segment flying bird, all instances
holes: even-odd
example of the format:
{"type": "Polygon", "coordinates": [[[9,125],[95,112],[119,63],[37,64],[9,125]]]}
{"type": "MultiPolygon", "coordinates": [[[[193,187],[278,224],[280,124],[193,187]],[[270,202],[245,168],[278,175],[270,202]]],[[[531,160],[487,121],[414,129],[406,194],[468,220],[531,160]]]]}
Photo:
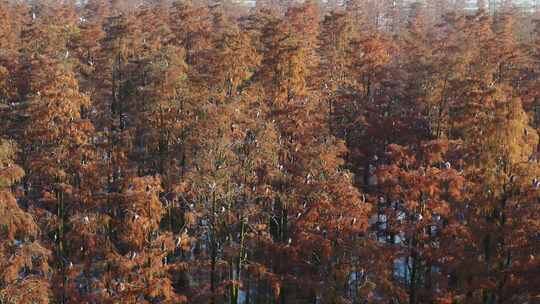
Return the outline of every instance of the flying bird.
{"type": "Polygon", "coordinates": [[[450,162],[446,161],[444,165],[445,169],[447,169],[447,170],[451,168],[451,166],[450,162]]]}
{"type": "Polygon", "coordinates": [[[534,178],[532,182],[533,187],[536,189],[538,189],[540,186],[540,181],[536,178],[534,178]]]}

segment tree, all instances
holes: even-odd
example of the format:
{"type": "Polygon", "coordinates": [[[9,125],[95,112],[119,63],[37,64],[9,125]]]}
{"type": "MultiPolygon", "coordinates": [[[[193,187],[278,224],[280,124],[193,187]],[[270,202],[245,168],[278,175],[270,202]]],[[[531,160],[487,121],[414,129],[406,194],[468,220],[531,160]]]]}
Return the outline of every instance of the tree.
{"type": "Polygon", "coordinates": [[[538,211],[535,203],[537,167],[534,157],[538,140],[536,132],[529,126],[527,117],[518,98],[513,97],[510,89],[503,86],[498,88],[484,100],[483,106],[475,111],[476,121],[481,119],[484,125],[479,131],[477,127],[472,127],[466,134],[466,147],[471,150],[470,159],[466,159],[466,177],[477,184],[473,191],[474,197],[470,204],[471,212],[475,217],[471,219],[470,226],[478,232],[474,241],[474,250],[470,258],[475,260],[479,268],[469,269],[474,272],[482,272],[485,280],[472,282],[468,295],[471,301],[491,303],[529,297],[527,291],[522,291],[517,287],[523,279],[521,267],[535,262],[530,257],[534,250],[535,245],[529,244],[534,233],[528,229],[535,229],[535,218],[538,211]],[[473,139],[478,132],[485,134],[484,139],[473,139]]]}
{"type": "MultiPolygon", "coordinates": [[[[1,229],[0,250],[0,263],[1,267],[0,276],[0,300],[7,303],[33,302],[38,303],[50,303],[52,292],[49,277],[51,270],[49,264],[51,252],[40,244],[39,237],[40,231],[32,216],[19,207],[19,201],[15,197],[10,187],[19,181],[24,175],[24,171],[12,161],[17,147],[12,141],[0,140],[0,225],[1,229]]],[[[23,191],[18,188],[18,192],[23,191]]]]}
{"type": "Polygon", "coordinates": [[[4,104],[12,101],[16,99],[17,95],[16,78],[15,78],[18,60],[17,61],[18,54],[17,45],[19,41],[19,33],[22,21],[22,9],[12,4],[2,0],[0,3],[0,28],[0,43],[2,46],[2,51],[0,54],[0,103],[4,104]]]}
{"type": "Polygon", "coordinates": [[[388,148],[387,157],[390,164],[381,166],[377,173],[382,192],[378,198],[377,212],[372,221],[377,238],[383,251],[388,250],[387,260],[393,268],[388,282],[382,282],[382,286],[390,284],[390,295],[401,302],[414,303],[450,301],[456,300],[463,295],[456,294],[452,281],[457,279],[455,268],[463,254],[464,248],[468,245],[471,232],[463,223],[461,218],[467,196],[465,179],[451,164],[449,149],[451,143],[443,140],[422,142],[417,146],[405,147],[391,144],[388,148]]]}
{"type": "Polygon", "coordinates": [[[197,61],[198,59],[196,55],[206,47],[208,42],[208,37],[210,26],[210,20],[208,10],[204,7],[199,6],[189,1],[175,1],[172,6],[170,20],[171,24],[170,27],[175,36],[172,42],[175,45],[182,48],[186,51],[186,63],[191,66],[197,66],[197,61]]]}
{"type": "Polygon", "coordinates": [[[343,143],[331,136],[326,123],[326,110],[312,86],[311,64],[307,61],[314,45],[300,43],[297,34],[292,28],[296,20],[290,25],[269,16],[263,29],[263,41],[268,51],[263,54],[263,72],[260,85],[264,91],[264,101],[269,110],[266,117],[276,122],[279,148],[275,166],[280,170],[272,180],[273,201],[270,211],[270,231],[274,244],[268,247],[274,254],[268,270],[278,275],[278,295],[281,303],[292,300],[321,298],[329,302],[336,302],[351,270],[346,266],[350,260],[342,257],[354,254],[346,251],[342,252],[337,248],[348,248],[346,244],[367,226],[366,217],[369,206],[361,204],[360,195],[351,185],[350,176],[340,168],[343,164],[342,157],[346,150],[343,143]],[[333,292],[318,294],[315,290],[326,282],[333,292]],[[293,287],[300,282],[307,286],[305,292],[293,287]],[[344,209],[348,210],[347,217],[342,214],[344,209]],[[284,256],[290,256],[289,260],[285,263],[284,256]]]}

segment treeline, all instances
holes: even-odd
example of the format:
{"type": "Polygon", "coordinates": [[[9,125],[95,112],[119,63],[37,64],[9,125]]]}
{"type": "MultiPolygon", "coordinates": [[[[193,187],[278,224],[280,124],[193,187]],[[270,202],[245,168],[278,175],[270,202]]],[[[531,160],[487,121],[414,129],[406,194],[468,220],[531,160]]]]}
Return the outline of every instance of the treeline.
{"type": "Polygon", "coordinates": [[[373,1],[283,3],[258,1],[253,9],[231,2],[130,2],[91,0],[79,6],[69,2],[20,2],[0,0],[0,303],[410,303],[494,303],[540,303],[540,169],[538,152],[540,111],[540,27],[536,27],[535,15],[514,10],[509,1],[495,12],[465,10],[464,1],[427,1],[420,3],[373,1]]]}

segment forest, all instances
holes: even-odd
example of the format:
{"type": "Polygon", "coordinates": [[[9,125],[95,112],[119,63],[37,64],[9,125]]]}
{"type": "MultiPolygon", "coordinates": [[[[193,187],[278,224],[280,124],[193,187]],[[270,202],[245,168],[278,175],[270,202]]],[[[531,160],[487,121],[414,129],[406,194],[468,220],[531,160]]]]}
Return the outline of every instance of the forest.
{"type": "Polygon", "coordinates": [[[0,304],[89,303],[297,304],[540,304],[540,8],[525,8],[509,1],[428,0],[421,1],[389,0],[304,1],[266,0],[243,2],[228,0],[91,0],[80,2],[66,0],[0,1],[0,304]]]}

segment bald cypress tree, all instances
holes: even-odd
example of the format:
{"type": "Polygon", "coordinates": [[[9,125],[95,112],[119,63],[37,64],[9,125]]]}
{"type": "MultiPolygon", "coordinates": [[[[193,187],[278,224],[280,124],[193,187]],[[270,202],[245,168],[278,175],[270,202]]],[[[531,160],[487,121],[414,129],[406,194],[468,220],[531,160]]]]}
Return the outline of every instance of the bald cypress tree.
{"type": "MultiPolygon", "coordinates": [[[[268,17],[262,37],[268,51],[263,56],[263,73],[261,77],[261,86],[265,91],[264,100],[269,110],[266,118],[275,121],[278,134],[279,150],[275,165],[279,171],[272,180],[273,200],[269,216],[270,232],[274,243],[272,251],[278,253],[270,260],[272,266],[269,270],[277,275],[278,297],[283,302],[320,297],[331,302],[335,300],[345,282],[339,280],[351,269],[341,267],[344,260],[337,257],[353,254],[334,247],[343,242],[349,241],[351,235],[363,230],[367,224],[365,214],[369,207],[360,203],[360,195],[350,184],[350,176],[340,168],[345,149],[342,143],[331,136],[325,123],[327,107],[322,106],[313,77],[312,62],[306,61],[311,57],[313,45],[303,43],[294,28],[307,18],[296,19],[295,10],[290,11],[291,24],[268,17]],[[309,287],[303,292],[293,287],[296,280],[302,280],[309,287]],[[325,282],[331,290],[317,295],[318,282],[325,282]],[[290,271],[293,264],[299,265],[300,272],[290,271]],[[340,213],[341,207],[349,210],[347,215],[340,213]],[[283,257],[287,255],[295,258],[286,262],[283,257]]],[[[317,32],[306,31],[317,37],[317,32]]]]}
{"type": "MultiPolygon", "coordinates": [[[[467,160],[466,174],[477,185],[473,193],[475,201],[470,203],[471,212],[477,217],[471,218],[470,224],[478,233],[474,239],[476,252],[470,258],[478,261],[477,265],[485,266],[469,270],[484,273],[484,281],[471,281],[484,287],[469,291],[472,298],[483,298],[487,303],[527,297],[527,292],[517,289],[515,284],[520,281],[521,265],[530,263],[530,256],[536,245],[526,245],[533,240],[529,237],[521,237],[521,233],[529,234],[529,224],[535,222],[532,217],[538,212],[537,205],[530,200],[536,195],[538,169],[535,159],[538,134],[528,124],[529,119],[523,110],[520,99],[511,96],[510,89],[503,86],[496,89],[493,95],[485,99],[484,107],[491,109],[486,112],[480,109],[475,112],[477,117],[475,121],[482,118],[484,127],[471,129],[466,141],[473,152],[469,154],[472,158],[467,160]],[[472,138],[479,133],[485,134],[481,140],[472,138]],[[516,279],[509,280],[510,276],[516,279]]],[[[471,272],[468,278],[472,278],[471,272]]]]}
{"type": "Polygon", "coordinates": [[[0,250],[0,299],[8,303],[12,302],[17,303],[23,302],[50,303],[52,299],[52,293],[50,277],[52,270],[49,265],[52,253],[40,243],[40,230],[31,214],[22,209],[19,205],[20,201],[14,195],[21,195],[22,189],[18,188],[14,194],[12,187],[23,177],[24,171],[13,162],[16,151],[16,145],[12,142],[1,139],[0,144],[0,225],[1,229],[0,250]]]}

